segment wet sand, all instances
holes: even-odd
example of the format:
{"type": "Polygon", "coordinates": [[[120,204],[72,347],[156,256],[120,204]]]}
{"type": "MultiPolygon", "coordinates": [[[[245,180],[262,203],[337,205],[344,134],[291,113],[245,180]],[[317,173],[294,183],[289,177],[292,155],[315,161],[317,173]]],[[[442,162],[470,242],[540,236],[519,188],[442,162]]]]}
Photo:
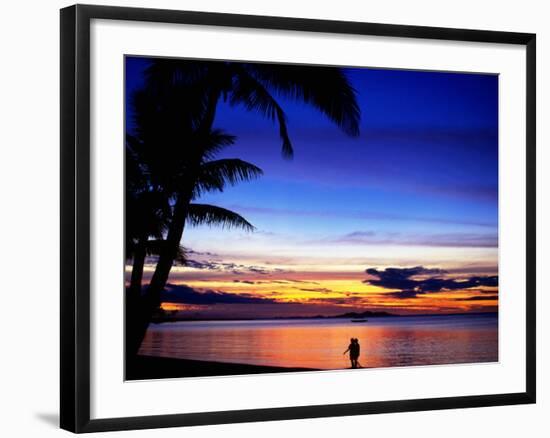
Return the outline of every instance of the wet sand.
{"type": "Polygon", "coordinates": [[[126,377],[127,380],[139,380],[207,376],[240,375],[248,374],[269,373],[293,372],[302,371],[316,371],[315,369],[309,368],[298,368],[267,366],[244,364],[180,359],[168,358],[138,355],[136,359],[127,364],[126,377]]]}

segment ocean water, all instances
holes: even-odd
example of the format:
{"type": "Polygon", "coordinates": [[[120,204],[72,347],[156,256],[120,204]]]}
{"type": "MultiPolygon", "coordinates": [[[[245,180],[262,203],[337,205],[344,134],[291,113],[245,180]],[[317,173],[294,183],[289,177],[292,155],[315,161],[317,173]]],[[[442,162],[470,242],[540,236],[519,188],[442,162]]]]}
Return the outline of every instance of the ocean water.
{"type": "Polygon", "coordinates": [[[359,339],[361,350],[359,362],[362,367],[386,367],[443,364],[490,362],[498,362],[498,316],[494,314],[472,315],[407,316],[403,317],[374,317],[363,323],[353,323],[348,319],[289,319],[242,321],[191,321],[151,324],[139,353],[145,355],[211,361],[290,367],[300,367],[320,369],[341,369],[350,367],[349,359],[343,355],[352,336],[359,339]]]}

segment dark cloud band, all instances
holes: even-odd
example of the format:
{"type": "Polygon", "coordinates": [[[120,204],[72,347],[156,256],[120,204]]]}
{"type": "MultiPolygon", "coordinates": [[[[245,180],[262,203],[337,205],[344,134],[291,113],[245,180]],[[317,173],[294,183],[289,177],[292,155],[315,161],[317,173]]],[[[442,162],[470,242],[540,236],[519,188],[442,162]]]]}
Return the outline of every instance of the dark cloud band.
{"type": "Polygon", "coordinates": [[[248,294],[237,294],[212,290],[198,291],[186,285],[177,285],[168,283],[161,295],[161,302],[165,302],[185,304],[203,305],[222,304],[274,304],[278,302],[268,298],[263,298],[248,294]]]}
{"type": "Polygon", "coordinates": [[[373,268],[366,269],[366,273],[375,278],[364,280],[365,283],[388,289],[398,290],[397,292],[393,292],[387,295],[397,298],[413,298],[428,293],[466,289],[483,286],[488,287],[498,287],[498,276],[473,276],[464,280],[459,280],[443,278],[446,271],[439,269],[432,269],[421,266],[408,268],[386,268],[384,271],[373,268]]]}

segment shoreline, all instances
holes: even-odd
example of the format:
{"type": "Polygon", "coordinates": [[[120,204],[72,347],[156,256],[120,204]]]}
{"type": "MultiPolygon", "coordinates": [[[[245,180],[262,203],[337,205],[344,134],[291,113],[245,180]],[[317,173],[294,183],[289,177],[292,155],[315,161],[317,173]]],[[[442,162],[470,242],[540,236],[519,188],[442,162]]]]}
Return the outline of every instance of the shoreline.
{"type": "Polygon", "coordinates": [[[169,378],[196,377],[240,375],[266,373],[276,373],[306,371],[319,371],[318,369],[310,368],[297,368],[222,362],[206,361],[139,355],[132,361],[127,363],[125,376],[126,380],[143,380],[169,378]]]}

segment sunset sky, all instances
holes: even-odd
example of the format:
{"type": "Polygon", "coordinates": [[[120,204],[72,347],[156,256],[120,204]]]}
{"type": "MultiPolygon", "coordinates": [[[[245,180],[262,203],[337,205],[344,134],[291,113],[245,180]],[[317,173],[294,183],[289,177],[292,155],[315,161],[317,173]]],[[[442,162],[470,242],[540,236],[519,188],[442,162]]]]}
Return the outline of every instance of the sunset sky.
{"type": "MultiPolygon", "coordinates": [[[[490,75],[423,72],[357,68],[345,70],[356,90],[361,110],[361,135],[351,139],[313,108],[281,99],[295,153],[292,160],[282,159],[277,125],[257,114],[220,103],[214,125],[238,137],[235,145],[224,150],[219,157],[241,158],[260,167],[265,172],[262,178],[202,197],[200,201],[237,211],[257,228],[254,232],[203,227],[186,228],[181,244],[189,250],[190,264],[173,268],[163,300],[165,309],[176,309],[189,316],[217,318],[330,315],[353,311],[382,310],[394,313],[447,313],[498,310],[498,76],[490,75]]],[[[127,57],[127,93],[141,86],[147,59],[127,57]]],[[[131,108],[127,105],[127,129],[132,131],[131,108]]],[[[152,263],[147,266],[144,281],[148,281],[154,267],[152,263]]]]}

